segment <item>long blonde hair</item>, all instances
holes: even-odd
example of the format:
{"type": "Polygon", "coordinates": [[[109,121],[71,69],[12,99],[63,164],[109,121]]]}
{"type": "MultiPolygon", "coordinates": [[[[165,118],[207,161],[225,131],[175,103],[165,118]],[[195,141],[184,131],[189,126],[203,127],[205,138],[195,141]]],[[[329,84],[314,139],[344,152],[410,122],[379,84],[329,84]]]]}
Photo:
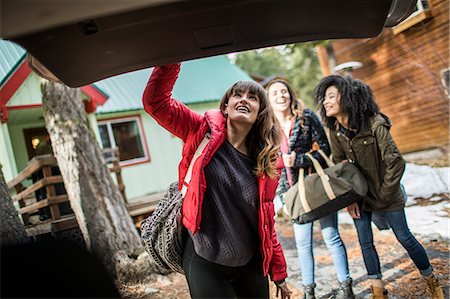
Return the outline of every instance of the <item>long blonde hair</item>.
{"type": "Polygon", "coordinates": [[[237,91],[242,92],[249,92],[254,94],[259,98],[260,106],[257,118],[246,138],[245,142],[248,149],[249,156],[256,161],[255,173],[259,176],[265,174],[270,178],[274,178],[278,177],[278,171],[276,166],[276,162],[279,156],[280,144],[281,136],[278,127],[275,125],[276,121],[274,113],[268,101],[265,90],[257,83],[250,81],[238,81],[227,90],[220,103],[220,109],[225,117],[226,106],[230,97],[237,91]]]}

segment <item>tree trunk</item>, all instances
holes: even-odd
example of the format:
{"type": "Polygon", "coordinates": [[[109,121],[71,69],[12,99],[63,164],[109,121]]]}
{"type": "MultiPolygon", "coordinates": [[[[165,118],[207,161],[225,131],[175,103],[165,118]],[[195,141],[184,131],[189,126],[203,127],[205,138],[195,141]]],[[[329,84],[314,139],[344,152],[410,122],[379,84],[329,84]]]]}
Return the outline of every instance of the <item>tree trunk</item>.
{"type": "Polygon", "coordinates": [[[113,278],[117,278],[116,266],[119,260],[127,256],[134,256],[144,250],[139,236],[119,191],[112,179],[105,163],[99,146],[92,131],[88,126],[87,116],[84,110],[80,89],[73,89],[61,84],[47,81],[42,85],[44,115],[47,129],[50,136],[53,150],[61,172],[71,205],[88,248],[99,257],[113,278]]]}
{"type": "Polygon", "coordinates": [[[20,220],[16,209],[13,204],[12,200],[5,182],[2,170],[1,163],[0,166],[0,231],[1,231],[0,238],[0,244],[2,247],[6,246],[10,246],[27,243],[30,241],[26,234],[24,226],[20,220]]]}

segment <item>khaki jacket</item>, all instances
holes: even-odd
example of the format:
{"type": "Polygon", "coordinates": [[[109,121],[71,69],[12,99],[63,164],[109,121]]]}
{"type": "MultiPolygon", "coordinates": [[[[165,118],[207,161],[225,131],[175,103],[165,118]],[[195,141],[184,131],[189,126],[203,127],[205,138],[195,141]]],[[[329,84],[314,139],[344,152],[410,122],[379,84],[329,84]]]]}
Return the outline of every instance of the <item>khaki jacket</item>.
{"type": "Polygon", "coordinates": [[[370,211],[389,211],[398,210],[404,208],[405,204],[404,198],[400,186],[400,181],[405,169],[405,162],[400,153],[389,131],[391,123],[388,117],[380,113],[372,117],[370,130],[362,131],[357,134],[353,139],[349,139],[335,128],[330,130],[330,136],[333,159],[336,163],[346,159],[354,161],[360,169],[367,180],[369,189],[368,194],[363,203],[363,209],[370,211]]]}

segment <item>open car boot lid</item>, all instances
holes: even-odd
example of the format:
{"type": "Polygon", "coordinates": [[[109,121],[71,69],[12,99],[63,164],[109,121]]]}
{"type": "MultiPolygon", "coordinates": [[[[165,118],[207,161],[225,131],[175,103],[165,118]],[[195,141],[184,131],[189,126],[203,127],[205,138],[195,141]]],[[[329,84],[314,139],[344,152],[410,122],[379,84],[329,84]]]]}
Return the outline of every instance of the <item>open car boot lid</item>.
{"type": "Polygon", "coordinates": [[[38,73],[52,80],[59,80],[72,87],[79,87],[112,76],[127,72],[169,63],[270,46],[307,41],[342,38],[364,38],[377,36],[385,26],[394,26],[409,16],[415,7],[416,0],[313,0],[279,1],[248,0],[240,1],[183,1],[165,0],[115,1],[54,1],[50,0],[18,1],[2,2],[1,19],[1,37],[15,42],[23,47],[33,57],[30,61],[38,73]]]}

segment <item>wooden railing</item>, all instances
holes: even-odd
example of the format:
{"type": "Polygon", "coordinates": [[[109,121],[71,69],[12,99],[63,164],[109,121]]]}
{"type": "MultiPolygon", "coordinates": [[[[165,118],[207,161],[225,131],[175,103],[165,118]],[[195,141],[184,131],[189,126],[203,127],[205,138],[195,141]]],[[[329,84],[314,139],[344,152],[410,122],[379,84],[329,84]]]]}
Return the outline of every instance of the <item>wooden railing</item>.
{"type": "Polygon", "coordinates": [[[16,194],[12,196],[13,203],[18,202],[19,208],[18,213],[21,215],[28,235],[33,236],[45,233],[55,232],[72,228],[78,225],[72,212],[65,215],[61,215],[58,204],[64,203],[68,203],[68,196],[64,192],[60,192],[64,189],[62,184],[63,180],[57,167],[56,159],[50,155],[37,156],[30,160],[26,168],[21,172],[12,180],[7,183],[8,189],[15,190],[16,194]],[[24,181],[32,179],[32,184],[28,187],[24,187],[24,181]],[[56,188],[60,191],[56,193],[56,188]]]}
{"type": "MultiPolygon", "coordinates": [[[[51,155],[37,156],[30,160],[26,168],[22,171],[13,179],[6,184],[11,193],[13,202],[19,204],[18,212],[21,216],[28,235],[33,236],[49,233],[53,233],[77,227],[78,224],[72,210],[70,208],[69,200],[63,185],[63,179],[59,171],[56,159],[51,155]],[[24,185],[27,180],[32,181],[30,186],[26,187],[24,185]]],[[[121,174],[121,168],[120,164],[119,153],[117,149],[111,150],[105,150],[105,160],[111,173],[115,174],[118,187],[126,204],[125,188],[121,174]]]]}
{"type": "Polygon", "coordinates": [[[113,148],[105,148],[107,149],[103,149],[103,153],[105,161],[108,166],[110,172],[115,174],[117,184],[118,188],[121,193],[125,203],[128,203],[125,192],[125,187],[121,173],[120,158],[119,148],[111,149],[113,148]]]}

